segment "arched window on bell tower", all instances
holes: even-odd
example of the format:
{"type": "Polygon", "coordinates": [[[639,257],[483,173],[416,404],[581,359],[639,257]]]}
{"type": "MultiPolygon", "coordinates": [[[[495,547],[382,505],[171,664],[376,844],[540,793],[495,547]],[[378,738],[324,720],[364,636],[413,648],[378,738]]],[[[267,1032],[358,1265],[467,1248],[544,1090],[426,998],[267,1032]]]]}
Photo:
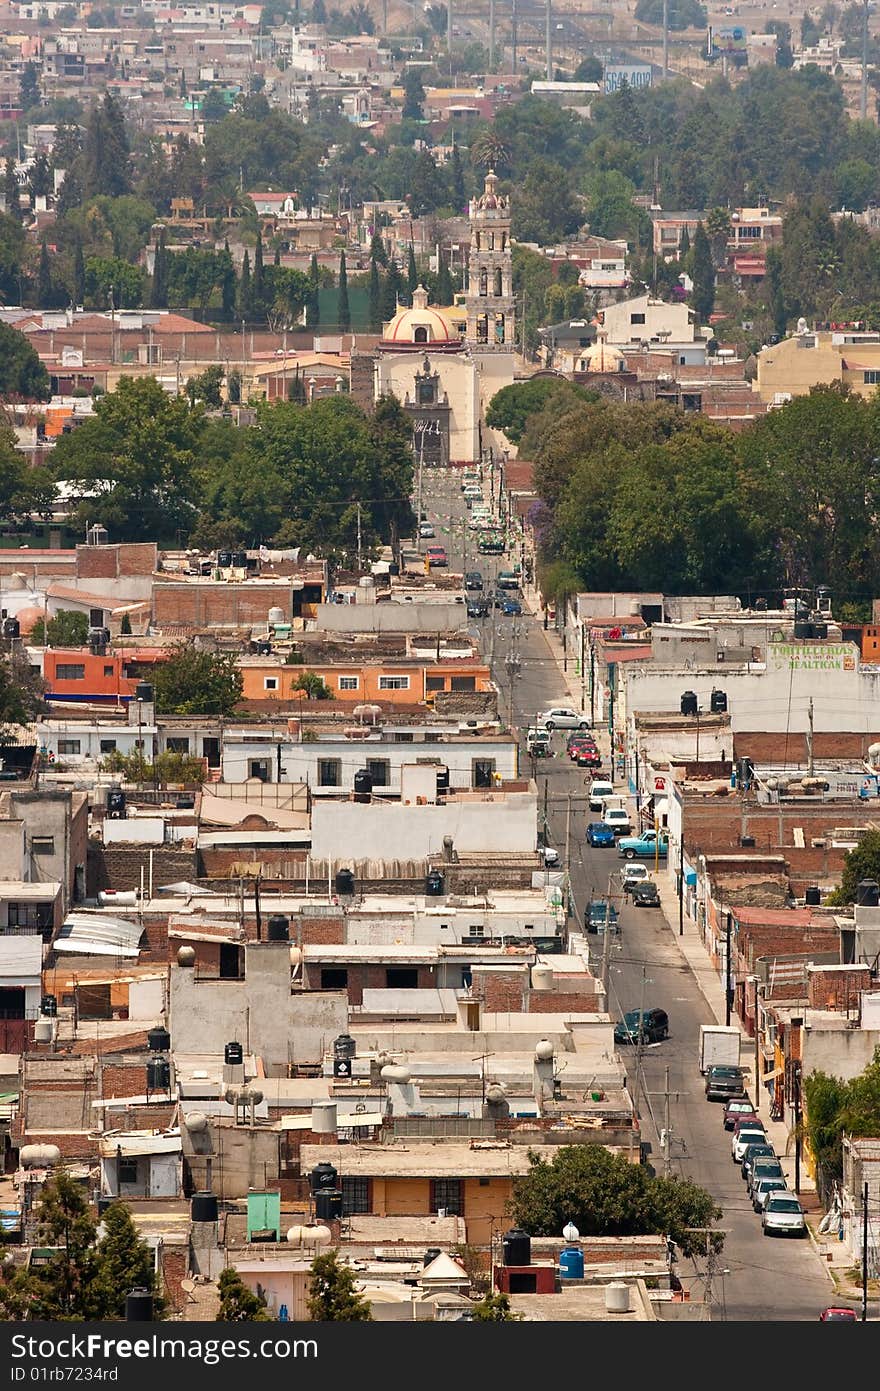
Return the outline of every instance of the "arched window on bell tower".
{"type": "Polygon", "coordinates": [[[488,292],[488,282],[487,271],[485,267],[480,269],[479,282],[479,292],[480,296],[486,296],[488,292]]]}
{"type": "Polygon", "coordinates": [[[496,268],[494,275],[494,295],[497,297],[501,297],[503,293],[503,287],[502,272],[501,268],[496,268]]]}

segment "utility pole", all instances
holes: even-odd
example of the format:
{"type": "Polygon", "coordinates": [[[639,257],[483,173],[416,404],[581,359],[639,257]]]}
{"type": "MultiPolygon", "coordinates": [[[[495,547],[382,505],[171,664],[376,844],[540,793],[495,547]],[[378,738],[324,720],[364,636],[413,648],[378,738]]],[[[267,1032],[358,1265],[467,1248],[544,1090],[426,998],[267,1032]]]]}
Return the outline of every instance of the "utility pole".
{"type": "Polygon", "coordinates": [[[790,1022],[792,1031],[797,1031],[798,1045],[796,1058],[792,1058],[792,1093],[794,1117],[795,1151],[794,1186],[796,1195],[800,1192],[801,1144],[801,1070],[802,1040],[801,1031],[804,1019],[793,1017],[790,1022]]]}
{"type": "MultiPolygon", "coordinates": [[[[565,832],[565,869],[568,901],[570,901],[571,889],[570,860],[571,816],[572,804],[572,795],[569,791],[567,798],[565,832]]],[[[547,783],[545,778],[545,827],[546,825],[546,801],[547,783]]]]}
{"type": "Polygon", "coordinates": [[[813,701],[810,697],[808,705],[808,729],[807,742],[808,764],[808,773],[811,778],[814,771],[814,754],[813,731],[813,701]]]}
{"type": "Polygon", "coordinates": [[[605,922],[603,944],[602,967],[602,982],[606,1011],[608,1007],[608,994],[611,926],[611,886],[612,876],[609,875],[607,887],[605,922]]]}
{"type": "Polygon", "coordinates": [[[664,1161],[664,1177],[668,1177],[670,1172],[671,1142],[672,1132],[670,1113],[670,1103],[671,1099],[678,1100],[679,1092],[670,1092],[669,1083],[669,1068],[665,1067],[665,1080],[664,1091],[652,1093],[648,1095],[662,1097],[664,1101],[664,1124],[661,1130],[661,1149],[664,1161]]]}
{"type": "Polygon", "coordinates": [[[684,936],[684,840],[683,821],[684,809],[682,801],[681,810],[681,816],[679,830],[679,865],[678,882],[679,914],[679,936],[684,936]]]}
{"type": "Polygon", "coordinates": [[[726,942],[725,953],[725,1024],[730,1027],[731,1017],[731,972],[730,967],[731,945],[732,914],[729,909],[726,913],[725,926],[725,938],[726,942]]]}
{"type": "Polygon", "coordinates": [[[545,48],[546,50],[546,81],[551,82],[553,77],[552,62],[552,0],[546,0],[545,48]]]}
{"type": "Polygon", "coordinates": [[[863,1184],[862,1205],[862,1220],[863,1224],[862,1245],[862,1299],[861,1322],[867,1322],[867,1305],[868,1299],[867,1295],[868,1279],[868,1233],[869,1211],[868,1201],[869,1193],[869,1185],[866,1179],[863,1184]]]}
{"type": "Polygon", "coordinates": [[[867,83],[868,61],[868,20],[869,0],[864,0],[862,32],[862,66],[860,100],[860,117],[863,122],[867,119],[867,83]]]}
{"type": "Polygon", "coordinates": [[[358,572],[362,567],[362,544],[361,521],[361,505],[359,501],[357,504],[357,556],[358,572]]]}

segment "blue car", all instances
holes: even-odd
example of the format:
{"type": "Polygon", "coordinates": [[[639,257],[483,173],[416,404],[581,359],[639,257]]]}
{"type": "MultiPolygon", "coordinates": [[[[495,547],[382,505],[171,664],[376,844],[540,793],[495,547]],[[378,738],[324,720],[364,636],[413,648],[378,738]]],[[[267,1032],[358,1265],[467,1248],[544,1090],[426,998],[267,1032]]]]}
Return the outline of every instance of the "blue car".
{"type": "Polygon", "coordinates": [[[590,823],[587,827],[586,838],[589,845],[595,847],[613,847],[615,843],[615,835],[612,827],[601,822],[597,823],[590,823]]]}
{"type": "Polygon", "coordinates": [[[522,607],[519,600],[509,595],[505,595],[499,598],[498,606],[503,614],[509,616],[521,616],[522,612],[522,607]]]}

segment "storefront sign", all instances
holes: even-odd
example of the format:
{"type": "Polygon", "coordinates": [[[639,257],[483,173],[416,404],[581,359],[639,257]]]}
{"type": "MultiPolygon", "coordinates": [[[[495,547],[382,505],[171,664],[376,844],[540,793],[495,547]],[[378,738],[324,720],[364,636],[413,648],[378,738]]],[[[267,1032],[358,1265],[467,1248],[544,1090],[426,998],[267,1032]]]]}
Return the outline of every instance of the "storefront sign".
{"type": "Polygon", "coordinates": [[[856,650],[851,643],[831,643],[811,644],[789,643],[771,643],[768,648],[772,662],[775,666],[790,670],[813,670],[856,671],[856,650]]]}

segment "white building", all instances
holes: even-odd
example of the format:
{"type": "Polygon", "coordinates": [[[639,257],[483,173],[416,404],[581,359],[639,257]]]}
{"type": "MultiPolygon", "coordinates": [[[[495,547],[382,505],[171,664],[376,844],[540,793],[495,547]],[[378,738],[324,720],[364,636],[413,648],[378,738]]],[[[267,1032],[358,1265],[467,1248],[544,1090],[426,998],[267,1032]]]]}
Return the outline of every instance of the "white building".
{"type": "Polygon", "coordinates": [[[685,304],[670,304],[646,294],[607,307],[601,313],[608,344],[621,349],[641,347],[672,352],[676,356],[678,365],[704,365],[706,361],[706,347],[710,335],[697,329],[694,312],[685,304]]]}

